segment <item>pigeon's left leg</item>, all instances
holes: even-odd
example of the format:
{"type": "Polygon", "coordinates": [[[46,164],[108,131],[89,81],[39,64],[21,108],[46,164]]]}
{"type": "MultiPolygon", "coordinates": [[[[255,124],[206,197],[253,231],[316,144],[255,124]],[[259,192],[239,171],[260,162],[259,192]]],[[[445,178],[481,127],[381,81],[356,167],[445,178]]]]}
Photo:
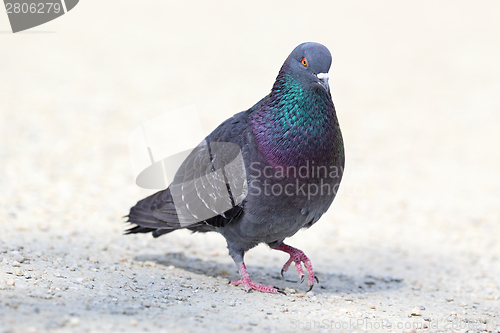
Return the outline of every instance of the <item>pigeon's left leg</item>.
{"type": "Polygon", "coordinates": [[[248,272],[245,265],[243,261],[243,253],[238,253],[230,251],[232,257],[238,267],[241,279],[233,281],[230,283],[235,286],[242,284],[247,292],[250,292],[252,289],[257,291],[271,293],[283,293],[274,287],[269,285],[263,285],[255,283],[250,279],[248,272]]]}
{"type": "Polygon", "coordinates": [[[231,284],[235,286],[242,284],[247,292],[250,292],[251,289],[256,290],[262,292],[272,293],[276,293],[280,292],[278,289],[272,286],[268,285],[263,285],[255,283],[251,280],[247,271],[246,267],[244,263],[240,263],[242,264],[239,267],[239,271],[241,278],[241,279],[233,281],[231,281],[231,284]]]}
{"type": "Polygon", "coordinates": [[[272,245],[271,248],[273,249],[282,251],[290,254],[290,258],[284,265],[281,271],[282,277],[285,271],[286,272],[290,266],[293,261],[297,271],[302,283],[305,277],[302,265],[303,262],[308,274],[308,281],[309,291],[313,288],[315,279],[319,282],[317,277],[315,275],[310,259],[305,255],[303,251],[282,243],[278,245],[272,245]]]}

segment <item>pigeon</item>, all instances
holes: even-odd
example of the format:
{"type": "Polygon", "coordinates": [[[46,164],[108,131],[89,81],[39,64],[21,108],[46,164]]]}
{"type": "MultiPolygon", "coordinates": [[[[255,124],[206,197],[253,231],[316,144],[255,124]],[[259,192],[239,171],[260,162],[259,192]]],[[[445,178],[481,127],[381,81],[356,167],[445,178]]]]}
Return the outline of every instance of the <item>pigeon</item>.
{"type": "Polygon", "coordinates": [[[331,205],[338,191],[344,169],[345,158],[343,140],[328,82],[332,56],[324,45],[313,42],[306,42],[297,46],[286,59],[280,70],[269,94],[248,110],[236,114],[222,123],[197,147],[192,151],[179,168],[172,183],[167,188],[141,200],[130,209],[127,222],[133,224],[125,233],[151,233],[155,238],[178,229],[187,229],[193,232],[218,232],[225,238],[229,254],[233,258],[241,278],[230,283],[235,286],[242,284],[247,293],[252,290],[270,293],[284,293],[280,288],[256,283],[251,280],[244,262],[244,253],[261,243],[265,243],[272,249],[286,252],[290,257],[281,270],[282,277],[293,262],[302,283],[305,277],[303,263],[307,272],[309,290],[318,281],[309,258],[300,250],[284,243],[285,239],[295,234],[302,228],[308,228],[315,224],[331,205]]]}

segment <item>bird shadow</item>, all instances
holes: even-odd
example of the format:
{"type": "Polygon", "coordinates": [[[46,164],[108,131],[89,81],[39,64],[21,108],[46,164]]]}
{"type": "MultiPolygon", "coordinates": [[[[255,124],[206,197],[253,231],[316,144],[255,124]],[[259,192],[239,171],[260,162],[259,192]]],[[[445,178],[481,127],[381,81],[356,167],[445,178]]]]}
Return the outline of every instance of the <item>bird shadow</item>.
{"type": "MultiPolygon", "coordinates": [[[[323,271],[315,271],[319,281],[313,288],[315,294],[361,294],[400,289],[408,285],[401,279],[388,276],[373,276],[371,275],[359,276],[348,275],[323,271]]],[[[163,255],[155,254],[144,254],[136,256],[134,260],[141,261],[150,261],[166,267],[173,266],[179,269],[196,274],[217,278],[227,279],[227,281],[240,279],[233,263],[223,263],[191,257],[187,257],[182,253],[168,253],[163,255]]],[[[306,282],[302,284],[292,264],[292,266],[283,278],[279,270],[273,271],[270,267],[260,266],[253,266],[248,268],[251,276],[254,282],[259,283],[272,285],[284,290],[287,288],[293,289],[299,292],[306,292],[308,288],[306,282]]]]}

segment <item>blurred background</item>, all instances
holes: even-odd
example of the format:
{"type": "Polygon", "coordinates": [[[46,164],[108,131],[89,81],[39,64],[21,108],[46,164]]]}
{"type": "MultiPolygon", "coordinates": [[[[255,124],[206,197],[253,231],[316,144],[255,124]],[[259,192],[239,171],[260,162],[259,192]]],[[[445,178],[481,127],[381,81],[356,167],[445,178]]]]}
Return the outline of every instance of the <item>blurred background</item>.
{"type": "MultiPolygon", "coordinates": [[[[269,92],[280,67],[293,48],[304,41],[316,41],[326,45],[334,56],[329,81],[344,137],[347,158],[345,177],[333,206],[317,225],[294,236],[288,243],[305,251],[319,270],[355,275],[374,274],[403,276],[412,282],[448,272],[462,276],[458,289],[480,276],[486,276],[480,287],[494,285],[494,275],[498,273],[500,221],[500,93],[500,1],[257,1],[251,3],[115,0],[85,1],[60,18],[22,33],[12,34],[6,14],[0,13],[0,207],[1,239],[21,243],[38,237],[39,228],[66,237],[75,231],[100,243],[128,244],[134,251],[151,253],[189,246],[193,255],[202,259],[212,257],[214,249],[223,255],[212,260],[231,263],[221,236],[175,232],[156,241],[145,235],[121,237],[124,226],[121,218],[135,202],[152,192],[136,187],[128,158],[127,135],[143,122],[165,112],[195,104],[206,134],[235,113],[249,108],[269,92]]],[[[247,266],[262,265],[277,272],[284,257],[261,247],[247,253],[247,266]]]]}

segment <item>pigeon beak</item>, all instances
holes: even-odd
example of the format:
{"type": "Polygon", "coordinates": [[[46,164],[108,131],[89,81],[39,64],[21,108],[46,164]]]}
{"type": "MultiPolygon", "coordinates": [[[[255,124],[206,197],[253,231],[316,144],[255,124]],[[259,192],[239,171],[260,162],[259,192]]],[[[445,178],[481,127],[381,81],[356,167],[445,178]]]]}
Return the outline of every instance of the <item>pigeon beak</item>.
{"type": "Polygon", "coordinates": [[[318,73],[317,76],[319,80],[319,84],[328,92],[329,92],[329,83],[328,85],[329,74],[327,73],[318,73]]]}

